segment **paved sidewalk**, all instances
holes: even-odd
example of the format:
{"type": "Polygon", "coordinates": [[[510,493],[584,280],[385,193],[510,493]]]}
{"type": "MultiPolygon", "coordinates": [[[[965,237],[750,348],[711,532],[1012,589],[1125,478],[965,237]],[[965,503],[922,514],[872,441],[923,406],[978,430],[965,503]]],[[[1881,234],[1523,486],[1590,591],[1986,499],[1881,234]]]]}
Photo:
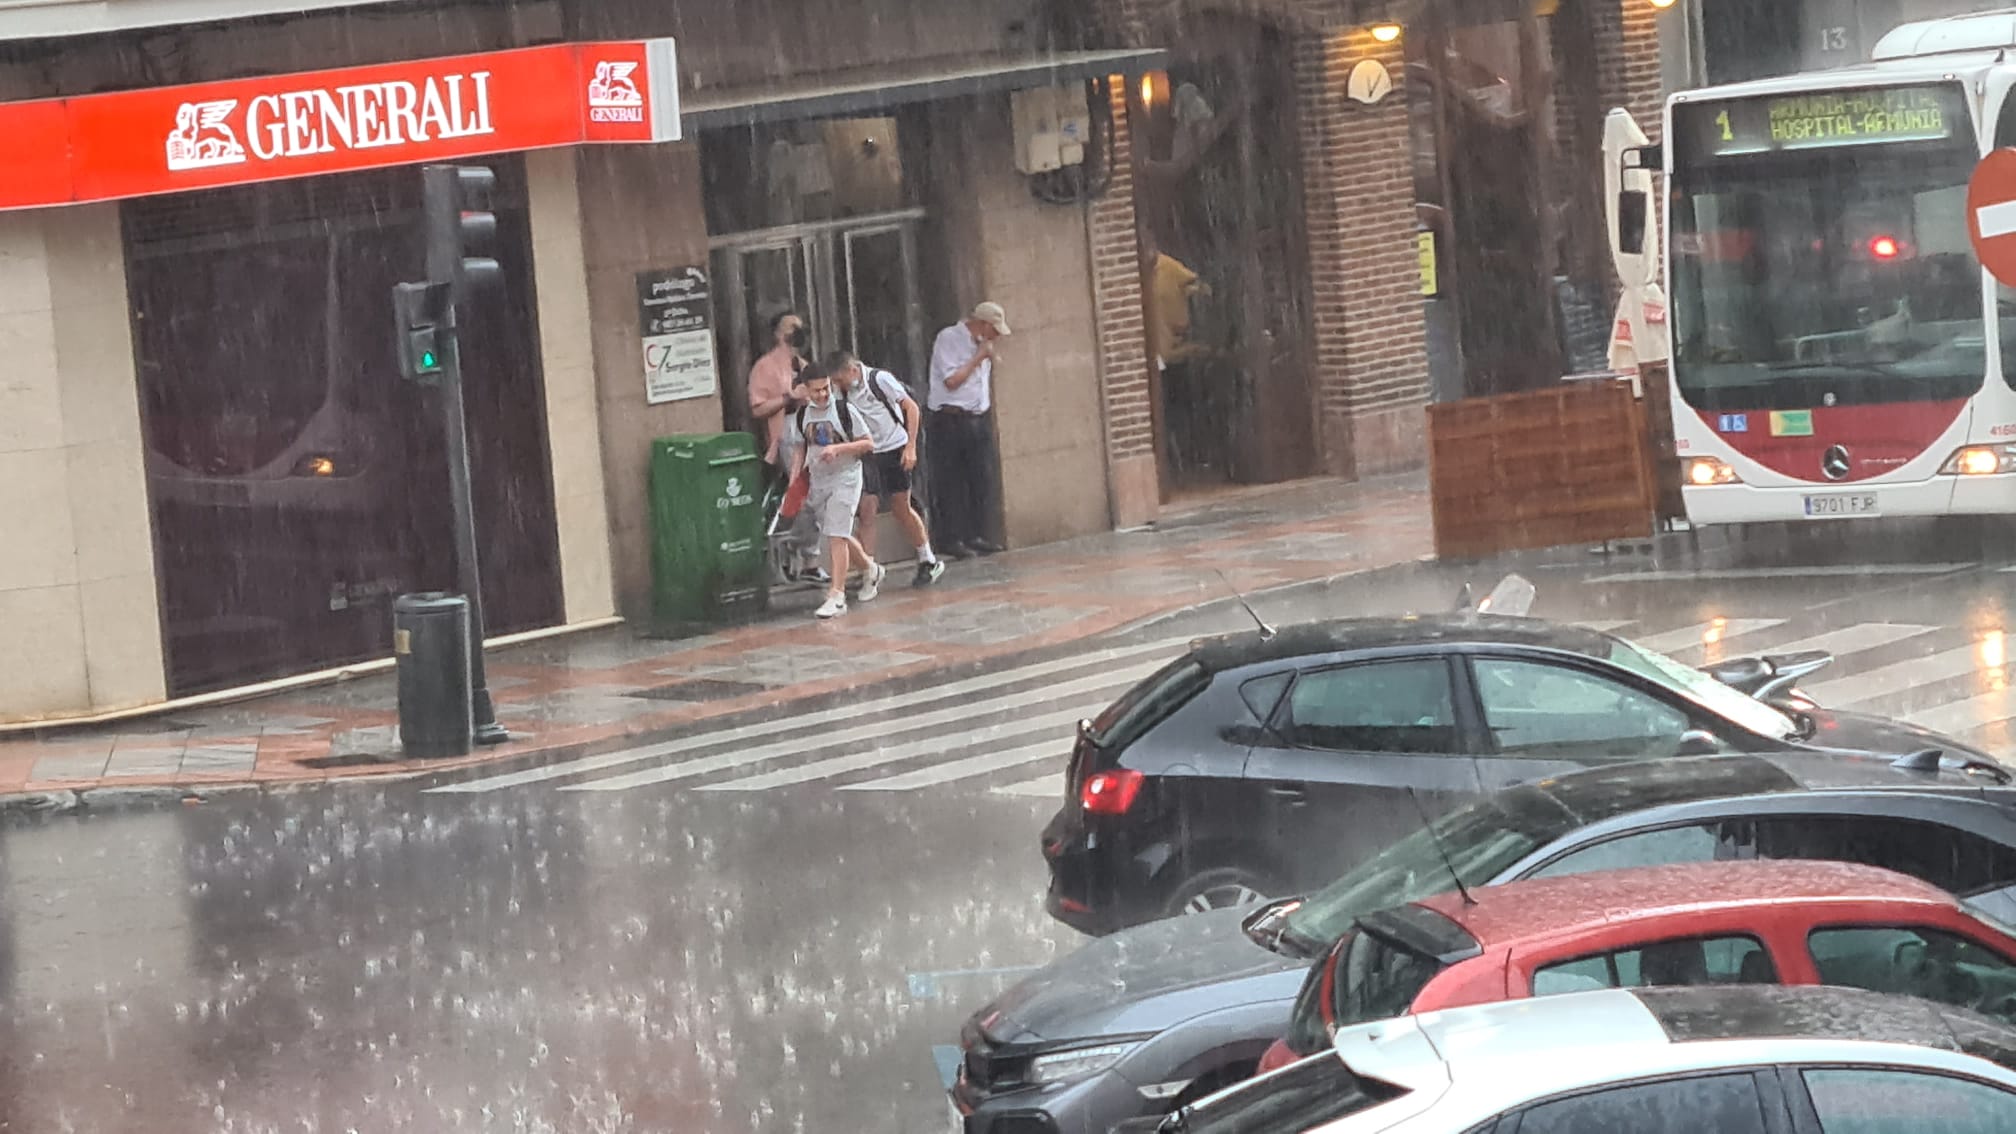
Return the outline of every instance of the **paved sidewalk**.
{"type": "Polygon", "coordinates": [[[809,617],[820,596],[810,589],[777,595],[764,622],[680,640],[649,639],[624,626],[490,652],[489,681],[500,721],[514,734],[513,742],[454,760],[406,761],[398,753],[394,683],[390,673],[223,706],[0,740],[0,795],[76,792],[107,788],[178,788],[195,797],[225,785],[268,785],[443,770],[618,746],[628,738],[673,731],[693,722],[1069,644],[1160,614],[1228,596],[1226,580],[1243,593],[1414,561],[1433,551],[1426,481],[1414,477],[1361,484],[1316,481],[1228,496],[1192,512],[1166,517],[1153,529],[1113,533],[953,564],[937,587],[911,589],[908,569],[893,569],[882,597],[826,624],[809,617]]]}

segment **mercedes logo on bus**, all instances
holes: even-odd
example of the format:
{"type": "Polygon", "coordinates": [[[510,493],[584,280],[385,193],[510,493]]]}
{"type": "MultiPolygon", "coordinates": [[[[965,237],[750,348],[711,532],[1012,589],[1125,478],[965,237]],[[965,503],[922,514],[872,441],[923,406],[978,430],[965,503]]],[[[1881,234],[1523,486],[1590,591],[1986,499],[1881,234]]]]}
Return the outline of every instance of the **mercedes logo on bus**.
{"type": "Polygon", "coordinates": [[[1840,481],[1849,475],[1851,468],[1848,450],[1839,444],[1829,447],[1824,453],[1821,460],[1821,471],[1830,480],[1840,481]]]}

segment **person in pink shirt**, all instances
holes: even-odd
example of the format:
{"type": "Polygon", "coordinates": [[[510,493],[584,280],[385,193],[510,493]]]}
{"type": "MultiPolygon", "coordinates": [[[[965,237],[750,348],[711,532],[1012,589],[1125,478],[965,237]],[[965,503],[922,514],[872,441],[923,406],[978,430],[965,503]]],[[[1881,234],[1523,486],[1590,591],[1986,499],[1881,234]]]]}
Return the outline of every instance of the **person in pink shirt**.
{"type": "MultiPolygon", "coordinates": [[[[748,378],[747,396],[750,413],[762,433],[765,465],[774,484],[788,485],[790,473],[788,454],[779,451],[789,413],[802,404],[796,389],[797,376],[806,364],[805,353],[809,347],[809,331],[802,316],[788,309],[772,317],[769,326],[772,347],[752,365],[748,378]]],[[[803,511],[791,527],[792,542],[798,551],[797,577],[823,583],[831,579],[817,561],[817,535],[803,511]]]]}

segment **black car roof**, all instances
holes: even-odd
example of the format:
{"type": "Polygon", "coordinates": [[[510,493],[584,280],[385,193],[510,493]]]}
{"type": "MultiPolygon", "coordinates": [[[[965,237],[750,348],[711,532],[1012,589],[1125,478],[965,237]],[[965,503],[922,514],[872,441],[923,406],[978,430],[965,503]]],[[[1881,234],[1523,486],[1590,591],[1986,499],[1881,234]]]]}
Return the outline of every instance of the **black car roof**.
{"type": "Polygon", "coordinates": [[[1421,644],[1471,644],[1514,645],[1568,651],[1595,657],[1608,657],[1617,640],[1595,631],[1540,619],[1465,613],[1412,615],[1403,617],[1331,619],[1285,626],[1266,638],[1255,629],[1196,641],[1190,654],[1212,673],[1264,661],[1354,650],[1369,650],[1421,644]]]}
{"type": "Polygon", "coordinates": [[[1973,1055],[2016,1069],[2016,1032],[1982,1015],[1928,1001],[1837,987],[1756,985],[1703,988],[1670,987],[1633,990],[1673,1043],[1760,1038],[1829,1039],[1901,1043],[1973,1055]]]}

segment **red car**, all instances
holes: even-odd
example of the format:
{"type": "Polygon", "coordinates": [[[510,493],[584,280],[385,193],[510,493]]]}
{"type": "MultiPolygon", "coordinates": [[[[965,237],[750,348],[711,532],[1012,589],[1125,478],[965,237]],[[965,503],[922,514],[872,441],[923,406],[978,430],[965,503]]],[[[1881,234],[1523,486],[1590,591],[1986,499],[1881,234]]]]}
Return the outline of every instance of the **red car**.
{"type": "Polygon", "coordinates": [[[1295,1006],[1289,1034],[1264,1054],[1259,1070],[1268,1071],[1325,1048],[1336,1029],[1373,1020],[1465,1005],[1600,988],[1752,983],[1844,986],[1920,997],[2016,1019],[2016,937],[1964,911],[1954,897],[1924,882],[1882,869],[1845,863],[1779,860],[1656,866],[1532,880],[1440,896],[1367,915],[1310,972],[1295,1006]]]}

